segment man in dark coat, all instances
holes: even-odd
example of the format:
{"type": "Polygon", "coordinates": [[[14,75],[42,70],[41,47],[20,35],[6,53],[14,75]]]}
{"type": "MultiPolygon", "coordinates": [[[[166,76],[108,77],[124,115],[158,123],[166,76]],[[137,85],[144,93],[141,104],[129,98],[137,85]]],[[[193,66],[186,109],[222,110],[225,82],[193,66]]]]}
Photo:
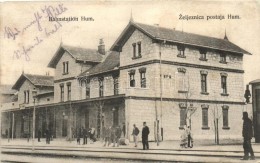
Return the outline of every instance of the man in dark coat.
{"type": "Polygon", "coordinates": [[[149,128],[150,127],[146,126],[146,122],[143,122],[142,137],[143,150],[148,149],[149,149],[148,138],[149,132],[149,128]]]}
{"type": "Polygon", "coordinates": [[[117,146],[118,148],[120,143],[119,140],[120,140],[122,131],[120,126],[117,126],[115,129],[115,138],[113,148],[117,142],[117,146]]]}
{"type": "Polygon", "coordinates": [[[85,128],[83,128],[83,145],[87,144],[88,130],[85,128]]]}
{"type": "Polygon", "coordinates": [[[46,129],[46,144],[50,144],[50,140],[51,134],[49,129],[46,129]]]}
{"type": "Polygon", "coordinates": [[[247,112],[243,112],[243,128],[242,133],[244,140],[243,144],[244,152],[244,158],[243,156],[242,160],[248,160],[249,158],[249,152],[250,154],[250,159],[253,160],[255,159],[254,153],[251,145],[251,140],[253,136],[252,121],[248,118],[248,114],[247,112]]]}
{"type": "Polygon", "coordinates": [[[40,142],[41,134],[41,130],[39,128],[38,130],[38,142],[40,142]]]}

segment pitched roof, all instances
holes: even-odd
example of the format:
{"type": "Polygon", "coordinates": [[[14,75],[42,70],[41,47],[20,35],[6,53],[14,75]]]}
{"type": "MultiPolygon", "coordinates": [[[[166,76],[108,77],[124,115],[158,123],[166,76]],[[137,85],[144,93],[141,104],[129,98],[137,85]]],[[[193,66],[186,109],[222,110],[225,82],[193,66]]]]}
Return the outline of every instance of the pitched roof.
{"type": "Polygon", "coordinates": [[[108,55],[104,61],[93,67],[88,70],[85,71],[78,76],[82,77],[80,76],[86,76],[98,74],[108,72],[114,70],[116,70],[119,66],[120,62],[119,53],[114,51],[109,54],[108,55]]]}
{"type": "Polygon", "coordinates": [[[65,51],[69,54],[77,61],[82,61],[98,63],[102,61],[103,55],[99,53],[96,49],[88,49],[77,47],[70,46],[61,44],[57,51],[51,60],[48,65],[48,67],[55,68],[57,64],[61,58],[65,51]]]}
{"type": "Polygon", "coordinates": [[[246,54],[250,54],[250,53],[236,45],[226,39],[223,39],[206,36],[195,34],[179,31],[167,28],[149,25],[138,23],[133,22],[129,22],[128,26],[127,26],[116,41],[112,46],[110,50],[114,50],[118,51],[125,43],[134,31],[136,29],[144,33],[151,38],[155,40],[159,40],[164,41],[185,44],[195,46],[203,47],[211,49],[218,50],[226,51],[230,52],[246,54]]]}
{"type": "Polygon", "coordinates": [[[42,86],[53,87],[54,85],[54,81],[53,76],[38,75],[26,74],[22,74],[16,82],[12,88],[13,89],[14,89],[18,90],[21,86],[25,80],[29,80],[33,85],[38,86],[42,86]]]}

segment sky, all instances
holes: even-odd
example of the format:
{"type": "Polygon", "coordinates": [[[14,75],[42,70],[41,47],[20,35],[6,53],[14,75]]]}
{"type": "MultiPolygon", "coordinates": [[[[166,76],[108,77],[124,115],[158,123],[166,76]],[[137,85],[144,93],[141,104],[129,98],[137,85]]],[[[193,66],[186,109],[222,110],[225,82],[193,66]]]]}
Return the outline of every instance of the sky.
{"type": "Polygon", "coordinates": [[[204,35],[219,38],[224,38],[225,29],[228,39],[232,42],[251,53],[253,55],[244,55],[244,84],[256,79],[260,79],[260,16],[260,5],[259,1],[203,1],[146,1],[142,2],[138,1],[126,1],[122,2],[116,1],[101,1],[97,2],[89,1],[80,2],[76,1],[72,2],[6,2],[1,4],[1,21],[0,25],[1,29],[0,52],[0,84],[14,84],[23,71],[27,73],[45,75],[47,71],[54,76],[54,69],[46,67],[62,42],[63,44],[85,48],[97,49],[100,37],[104,39],[105,45],[107,51],[111,47],[130,20],[131,14],[135,22],[153,25],[158,24],[162,27],[173,28],[186,32],[204,35]],[[50,22],[47,16],[51,13],[54,14],[54,9],[58,17],[78,17],[80,21],[63,22],[59,24],[55,22],[50,22]],[[192,16],[204,16],[204,20],[179,20],[180,14],[192,16]],[[207,16],[224,16],[226,19],[213,19],[207,20],[207,16]],[[227,14],[238,15],[240,19],[227,19],[227,14]],[[81,21],[82,16],[90,19],[92,21],[81,21]],[[23,49],[29,50],[23,55],[23,49]]]}

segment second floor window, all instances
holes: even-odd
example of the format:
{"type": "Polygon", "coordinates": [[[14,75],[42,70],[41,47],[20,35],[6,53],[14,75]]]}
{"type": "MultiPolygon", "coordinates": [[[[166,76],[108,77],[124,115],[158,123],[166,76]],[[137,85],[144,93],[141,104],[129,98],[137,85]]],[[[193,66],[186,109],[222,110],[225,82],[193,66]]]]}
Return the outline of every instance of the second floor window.
{"type": "Polygon", "coordinates": [[[201,92],[203,93],[207,93],[207,74],[201,74],[201,92]]]}
{"type": "Polygon", "coordinates": [[[24,93],[24,103],[29,103],[29,98],[30,98],[29,94],[29,90],[25,90],[24,93]]]}
{"type": "Polygon", "coordinates": [[[185,47],[182,45],[178,45],[180,46],[177,46],[178,51],[178,55],[176,56],[184,58],[185,56],[185,47]]]}
{"type": "Polygon", "coordinates": [[[141,42],[138,42],[137,45],[138,53],[138,57],[141,57],[142,48],[141,47],[141,42]]]}
{"type": "Polygon", "coordinates": [[[136,74],[132,73],[130,75],[130,87],[135,87],[135,75],[136,74]]]}
{"type": "Polygon", "coordinates": [[[86,98],[90,98],[90,79],[88,79],[85,81],[85,85],[86,93],[85,91],[86,95],[86,98]]]}
{"type": "Polygon", "coordinates": [[[140,75],[140,82],[141,88],[146,88],[146,68],[144,67],[139,69],[140,75]]]}
{"type": "Polygon", "coordinates": [[[119,93],[119,85],[118,76],[117,76],[113,78],[114,80],[114,95],[118,95],[119,93]]]}
{"type": "Polygon", "coordinates": [[[221,76],[221,84],[222,92],[223,94],[227,94],[227,76],[221,76]]]}
{"type": "Polygon", "coordinates": [[[60,86],[60,101],[63,102],[64,100],[64,85],[62,83],[60,86]]]}
{"type": "Polygon", "coordinates": [[[69,63],[68,61],[65,62],[63,62],[63,74],[68,74],[69,68],[68,69],[69,63]]]}
{"type": "Polygon", "coordinates": [[[104,93],[104,79],[103,78],[99,78],[99,96],[102,97],[103,97],[104,93]]]}
{"type": "Polygon", "coordinates": [[[206,50],[202,49],[200,51],[200,60],[205,61],[207,61],[206,50]]]}
{"type": "Polygon", "coordinates": [[[71,99],[71,83],[67,83],[67,92],[68,90],[67,95],[67,100],[70,101],[71,99]]]}
{"type": "Polygon", "coordinates": [[[220,54],[220,63],[226,63],[226,55],[224,54],[220,54]]]}
{"type": "Polygon", "coordinates": [[[132,44],[133,50],[133,58],[136,58],[137,57],[136,52],[136,43],[134,43],[132,44]]]}

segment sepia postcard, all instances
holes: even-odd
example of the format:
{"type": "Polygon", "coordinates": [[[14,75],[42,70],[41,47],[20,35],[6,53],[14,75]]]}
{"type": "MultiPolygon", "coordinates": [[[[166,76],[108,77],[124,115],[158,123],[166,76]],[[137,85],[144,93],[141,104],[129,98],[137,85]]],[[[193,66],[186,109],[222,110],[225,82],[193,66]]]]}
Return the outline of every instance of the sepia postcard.
{"type": "Polygon", "coordinates": [[[175,0],[119,1],[44,1],[34,2],[30,1],[16,2],[6,1],[0,3],[0,67],[1,155],[1,162],[59,162],[63,163],[84,162],[260,162],[260,4],[258,0],[237,1],[233,0],[219,1],[211,0],[179,1],[175,0]]]}

